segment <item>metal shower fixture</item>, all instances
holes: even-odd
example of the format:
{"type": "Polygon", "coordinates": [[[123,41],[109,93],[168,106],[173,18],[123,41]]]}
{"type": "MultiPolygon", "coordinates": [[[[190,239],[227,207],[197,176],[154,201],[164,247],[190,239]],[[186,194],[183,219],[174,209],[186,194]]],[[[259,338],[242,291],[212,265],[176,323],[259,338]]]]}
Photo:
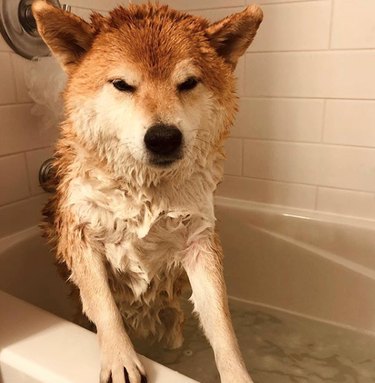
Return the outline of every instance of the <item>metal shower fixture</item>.
{"type": "MultiPolygon", "coordinates": [[[[38,57],[42,57],[50,55],[50,51],[39,35],[36,26],[36,22],[32,14],[31,7],[33,0],[0,0],[0,32],[9,46],[18,54],[28,59],[32,59],[38,57]]],[[[65,4],[61,5],[59,0],[47,0],[53,5],[70,12],[71,7],[65,4]]]]}

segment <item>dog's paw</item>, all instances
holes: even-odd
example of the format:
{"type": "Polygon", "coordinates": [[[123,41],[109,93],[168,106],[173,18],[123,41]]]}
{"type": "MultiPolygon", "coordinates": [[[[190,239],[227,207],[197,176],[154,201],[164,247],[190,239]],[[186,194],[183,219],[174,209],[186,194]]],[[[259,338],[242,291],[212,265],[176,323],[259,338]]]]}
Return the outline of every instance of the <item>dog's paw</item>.
{"type": "Polygon", "coordinates": [[[144,367],[143,366],[134,350],[125,352],[115,348],[109,353],[107,353],[102,356],[102,363],[100,377],[100,383],[147,383],[147,379],[144,367]]]}
{"type": "Polygon", "coordinates": [[[140,371],[138,367],[132,368],[126,367],[117,367],[113,366],[111,369],[106,368],[102,368],[101,372],[100,383],[148,383],[147,377],[140,371]]]}
{"type": "MultiPolygon", "coordinates": [[[[129,375],[126,369],[127,368],[123,368],[123,379],[125,379],[125,383],[131,383],[134,381],[130,380],[130,379],[129,375]]],[[[148,383],[146,376],[141,374],[140,383],[148,383]]],[[[115,383],[115,382],[112,378],[112,372],[110,376],[105,382],[106,383],[115,383]]]]}

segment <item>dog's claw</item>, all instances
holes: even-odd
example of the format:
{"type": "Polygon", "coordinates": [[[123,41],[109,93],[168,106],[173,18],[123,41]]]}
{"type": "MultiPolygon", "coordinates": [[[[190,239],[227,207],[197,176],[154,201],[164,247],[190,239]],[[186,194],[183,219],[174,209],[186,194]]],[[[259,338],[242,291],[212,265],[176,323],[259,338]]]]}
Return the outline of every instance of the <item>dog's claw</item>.
{"type": "MultiPolygon", "coordinates": [[[[124,366],[125,383],[131,383],[129,377],[128,373],[125,367],[124,366]]],[[[141,383],[148,383],[147,377],[141,374],[141,383]]],[[[112,383],[112,374],[111,374],[107,382],[108,383],[112,383]]]]}

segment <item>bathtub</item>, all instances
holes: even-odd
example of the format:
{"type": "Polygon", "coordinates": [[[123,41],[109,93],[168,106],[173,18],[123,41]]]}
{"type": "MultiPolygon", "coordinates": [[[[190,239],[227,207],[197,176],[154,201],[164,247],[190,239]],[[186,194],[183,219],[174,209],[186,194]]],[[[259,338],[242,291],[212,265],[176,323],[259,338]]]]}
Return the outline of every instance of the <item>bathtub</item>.
{"type": "MultiPolygon", "coordinates": [[[[216,204],[217,222],[225,253],[225,269],[229,295],[232,300],[245,301],[367,333],[375,336],[375,223],[370,221],[252,203],[217,197],[216,204]]],[[[57,274],[47,247],[39,236],[39,230],[34,227],[0,240],[0,382],[84,383],[97,381],[99,370],[99,350],[94,334],[68,321],[72,314],[66,287],[57,274]]],[[[152,383],[186,383],[195,381],[141,356],[152,383]]]]}

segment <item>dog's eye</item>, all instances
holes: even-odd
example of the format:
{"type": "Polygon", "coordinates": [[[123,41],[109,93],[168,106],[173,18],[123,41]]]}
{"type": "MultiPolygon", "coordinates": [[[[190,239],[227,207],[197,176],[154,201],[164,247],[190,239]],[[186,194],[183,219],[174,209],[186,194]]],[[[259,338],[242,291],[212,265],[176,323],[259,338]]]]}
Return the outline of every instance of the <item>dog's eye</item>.
{"type": "Polygon", "coordinates": [[[197,86],[199,82],[197,78],[193,77],[190,77],[182,83],[177,86],[179,87],[177,87],[180,92],[185,92],[193,89],[197,86]]]}
{"type": "Polygon", "coordinates": [[[119,79],[115,80],[113,80],[111,81],[114,87],[118,90],[122,92],[125,92],[134,93],[136,89],[134,86],[130,85],[123,80],[119,79]]]}

